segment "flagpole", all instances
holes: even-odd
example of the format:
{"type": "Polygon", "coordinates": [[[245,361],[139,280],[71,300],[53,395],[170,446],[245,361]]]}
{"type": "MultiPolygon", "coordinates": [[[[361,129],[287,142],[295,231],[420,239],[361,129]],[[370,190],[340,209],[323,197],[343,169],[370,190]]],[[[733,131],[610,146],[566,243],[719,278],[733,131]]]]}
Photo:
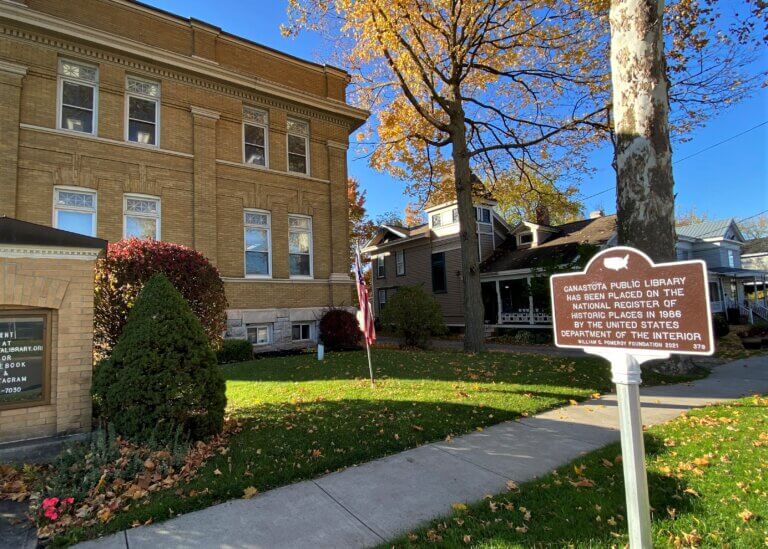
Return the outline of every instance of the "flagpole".
{"type": "Polygon", "coordinates": [[[372,388],[376,387],[375,386],[374,376],[372,366],[371,355],[370,344],[369,344],[366,339],[366,345],[368,362],[369,366],[371,385],[372,388]]]}

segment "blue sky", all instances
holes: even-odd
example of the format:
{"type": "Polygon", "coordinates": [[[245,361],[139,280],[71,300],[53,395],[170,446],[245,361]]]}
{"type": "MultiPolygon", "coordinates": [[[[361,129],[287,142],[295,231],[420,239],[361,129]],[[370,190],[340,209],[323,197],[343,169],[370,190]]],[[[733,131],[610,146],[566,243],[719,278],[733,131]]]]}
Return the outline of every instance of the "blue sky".
{"type": "MultiPolygon", "coordinates": [[[[768,87],[759,90],[748,100],[724,110],[720,115],[710,120],[705,128],[697,130],[690,141],[676,145],[674,149],[674,174],[676,185],[678,211],[687,211],[692,208],[716,218],[734,217],[740,219],[768,209],[768,124],[688,159],[681,160],[768,120],[768,87]]],[[[256,3],[236,0],[142,0],[149,4],[183,16],[204,20],[229,32],[306,59],[321,61],[323,44],[315,35],[303,34],[297,39],[287,39],[280,36],[279,25],[286,20],[284,0],[260,0],[256,3]]],[[[403,183],[369,168],[365,159],[357,159],[354,151],[350,150],[349,173],[360,181],[367,194],[367,207],[372,216],[389,211],[402,211],[409,200],[403,193],[403,183]]],[[[610,165],[610,149],[606,147],[591,156],[591,164],[598,171],[581,183],[581,194],[585,197],[615,186],[615,177],[610,165]]],[[[612,190],[585,201],[587,211],[601,207],[608,213],[615,212],[615,192],[612,190]]]]}

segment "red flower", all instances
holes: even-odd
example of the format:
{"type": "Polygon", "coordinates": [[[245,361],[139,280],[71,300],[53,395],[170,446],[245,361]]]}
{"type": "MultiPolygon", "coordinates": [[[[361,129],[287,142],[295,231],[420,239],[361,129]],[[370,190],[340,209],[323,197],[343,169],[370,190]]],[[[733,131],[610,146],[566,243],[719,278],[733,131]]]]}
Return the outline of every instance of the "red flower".
{"type": "Polygon", "coordinates": [[[45,517],[53,521],[55,521],[59,518],[59,514],[55,508],[51,507],[50,507],[46,509],[45,508],[44,515],[45,517]]]}
{"type": "Polygon", "coordinates": [[[42,505],[44,510],[49,510],[49,509],[54,507],[58,504],[60,500],[56,497],[54,497],[50,498],[44,499],[42,505]]]}

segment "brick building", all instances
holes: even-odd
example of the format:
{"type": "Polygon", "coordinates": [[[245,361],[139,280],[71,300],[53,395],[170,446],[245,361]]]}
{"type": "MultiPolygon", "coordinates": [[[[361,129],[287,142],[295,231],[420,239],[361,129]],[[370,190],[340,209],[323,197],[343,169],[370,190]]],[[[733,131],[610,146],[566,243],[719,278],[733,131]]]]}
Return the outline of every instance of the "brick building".
{"type": "Polygon", "coordinates": [[[261,349],[305,344],[316,337],[315,322],[324,307],[351,305],[347,231],[346,156],[349,134],[364,123],[368,113],[345,103],[348,75],[339,69],[307,62],[229,34],[202,21],[186,19],[128,0],[0,0],[0,215],[114,241],[129,236],[152,237],[193,247],[207,256],[221,271],[230,305],[227,336],[248,338],[261,349]]]}

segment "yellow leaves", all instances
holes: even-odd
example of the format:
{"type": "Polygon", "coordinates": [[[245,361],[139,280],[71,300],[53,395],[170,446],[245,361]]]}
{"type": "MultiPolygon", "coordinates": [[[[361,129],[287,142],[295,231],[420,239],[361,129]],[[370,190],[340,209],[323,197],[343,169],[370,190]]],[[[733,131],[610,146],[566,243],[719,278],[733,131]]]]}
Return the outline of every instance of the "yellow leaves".
{"type": "Polygon", "coordinates": [[[574,469],[575,473],[579,476],[583,476],[583,474],[587,468],[585,464],[581,464],[579,465],[574,465],[574,469]]]}
{"type": "Polygon", "coordinates": [[[518,490],[518,486],[514,481],[510,480],[509,479],[506,483],[506,486],[509,491],[516,491],[518,490]]]}
{"type": "Polygon", "coordinates": [[[601,394],[599,393],[594,393],[589,396],[593,399],[599,399],[601,398],[601,394]]]}
{"type": "Polygon", "coordinates": [[[466,504],[465,503],[455,502],[457,503],[452,503],[451,506],[455,511],[466,511],[468,508],[466,504]]]}
{"type": "Polygon", "coordinates": [[[570,405],[573,406],[578,406],[579,402],[573,399],[570,399],[569,402],[570,405]]]}
{"type": "Polygon", "coordinates": [[[739,513],[739,517],[742,519],[744,523],[746,523],[755,519],[756,515],[747,509],[744,509],[743,511],[739,513]]]}
{"type": "Polygon", "coordinates": [[[243,494],[243,499],[251,499],[255,496],[258,495],[259,491],[258,489],[252,486],[248,486],[250,487],[245,488],[243,494]]]}
{"type": "Polygon", "coordinates": [[[690,532],[679,535],[670,534],[668,540],[673,547],[680,548],[684,547],[689,548],[696,548],[700,546],[703,539],[701,535],[695,529],[690,532]]]}
{"type": "Polygon", "coordinates": [[[105,523],[109,521],[112,517],[112,511],[107,507],[102,507],[97,513],[96,515],[99,520],[103,523],[105,523]]]}

